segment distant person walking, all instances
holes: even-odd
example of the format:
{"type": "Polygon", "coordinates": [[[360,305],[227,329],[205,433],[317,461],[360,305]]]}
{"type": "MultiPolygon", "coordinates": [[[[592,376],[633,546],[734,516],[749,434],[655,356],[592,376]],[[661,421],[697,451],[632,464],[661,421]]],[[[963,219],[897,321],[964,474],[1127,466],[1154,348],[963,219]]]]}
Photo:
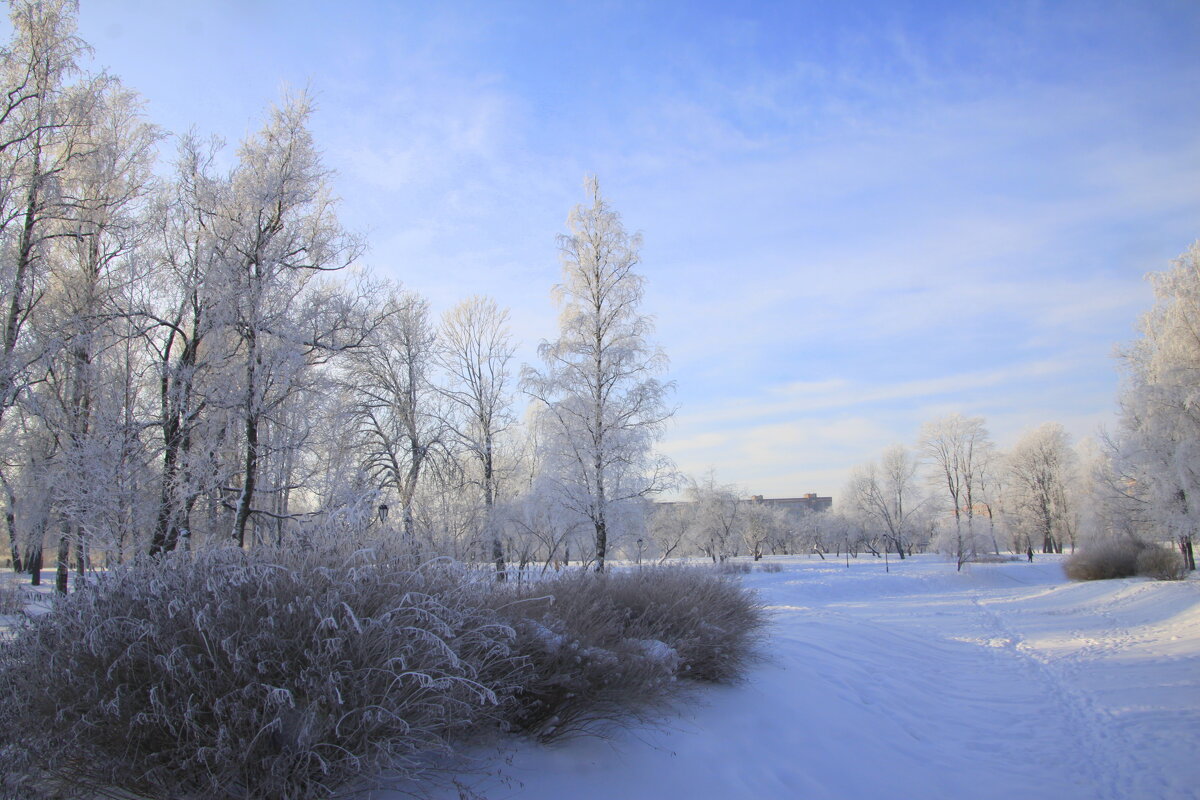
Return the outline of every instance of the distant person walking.
{"type": "Polygon", "coordinates": [[[1031,564],[1033,560],[1033,553],[1032,546],[1028,544],[1027,549],[1027,553],[1028,560],[1031,564]]]}

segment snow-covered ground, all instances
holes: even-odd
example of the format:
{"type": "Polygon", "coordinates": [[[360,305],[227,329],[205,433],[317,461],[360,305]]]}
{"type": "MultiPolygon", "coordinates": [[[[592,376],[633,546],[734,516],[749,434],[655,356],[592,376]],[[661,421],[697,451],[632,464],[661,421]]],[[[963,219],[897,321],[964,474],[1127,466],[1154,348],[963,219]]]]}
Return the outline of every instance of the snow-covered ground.
{"type": "Polygon", "coordinates": [[[659,726],[620,730],[612,740],[579,739],[550,747],[521,742],[495,754],[501,775],[461,778],[471,791],[492,800],[773,798],[857,800],[966,798],[999,800],[1150,799],[1200,798],[1200,580],[1166,583],[1135,579],[1086,583],[1067,583],[1056,558],[1039,556],[1034,563],[972,564],[960,574],[938,557],[920,557],[900,562],[861,558],[850,562],[784,558],[784,572],[745,575],[773,614],[768,657],[741,686],[707,689],[659,726]]]}

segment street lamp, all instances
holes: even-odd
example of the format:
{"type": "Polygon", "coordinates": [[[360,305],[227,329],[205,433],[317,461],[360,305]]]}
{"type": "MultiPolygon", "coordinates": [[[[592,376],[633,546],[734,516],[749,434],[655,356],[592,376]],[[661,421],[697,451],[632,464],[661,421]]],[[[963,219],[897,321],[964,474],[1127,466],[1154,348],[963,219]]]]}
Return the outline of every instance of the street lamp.
{"type": "Polygon", "coordinates": [[[377,511],[380,523],[382,524],[386,522],[389,512],[389,506],[385,503],[379,505],[377,511]]]}
{"type": "Polygon", "coordinates": [[[637,541],[638,553],[637,560],[637,564],[640,568],[641,563],[643,543],[643,539],[638,537],[637,541]]]}

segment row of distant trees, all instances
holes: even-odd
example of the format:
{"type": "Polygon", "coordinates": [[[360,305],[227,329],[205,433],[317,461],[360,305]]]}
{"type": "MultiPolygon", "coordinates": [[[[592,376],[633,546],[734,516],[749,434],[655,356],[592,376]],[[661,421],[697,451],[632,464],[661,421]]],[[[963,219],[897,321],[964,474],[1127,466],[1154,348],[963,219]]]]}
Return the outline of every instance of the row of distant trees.
{"type": "Polygon", "coordinates": [[[555,291],[561,311],[559,335],[541,345],[542,367],[516,368],[507,312],[483,296],[468,298],[438,319],[418,293],[373,276],[359,264],[365,243],[340,225],[331,180],[307,128],[313,109],[305,95],[287,95],[229,157],[220,141],[193,133],[172,137],[144,118],[139,96],[110,74],[91,74],[81,65],[89,47],[75,35],[76,5],[70,0],[12,0],[13,39],[0,54],[0,498],[12,564],[39,579],[45,552],[53,553],[59,589],[66,589],[69,570],[216,543],[305,545],[315,536],[362,535],[374,526],[405,538],[416,550],[496,563],[586,559],[602,570],[613,538],[631,524],[641,500],[674,475],[651,447],[670,411],[663,353],[650,343],[651,323],[640,311],[639,237],[627,232],[593,180],[558,240],[564,278],[555,291]],[[516,398],[530,399],[522,420],[516,398]]]}
{"type": "Polygon", "coordinates": [[[1117,430],[1074,442],[1059,423],[1049,422],[1026,432],[1006,453],[991,438],[984,418],[951,414],[925,423],[912,446],[897,444],[853,470],[833,512],[797,515],[742,497],[736,487],[716,485],[712,478],[691,484],[686,501],[656,507],[647,534],[647,545],[657,557],[704,554],[717,562],[738,554],[759,558],[765,553],[909,555],[933,549],[953,556],[959,565],[986,555],[1072,552],[1094,542],[1126,540],[1177,545],[1191,569],[1195,568],[1193,542],[1200,525],[1200,298],[1200,242],[1178,258],[1168,270],[1150,276],[1157,301],[1141,320],[1141,336],[1119,353],[1123,373],[1117,430]]]}
{"type": "Polygon", "coordinates": [[[704,554],[717,562],[738,554],[759,558],[765,553],[909,555],[933,549],[954,556],[959,566],[985,555],[1056,553],[1114,539],[1177,546],[1191,569],[1195,569],[1193,542],[1200,526],[1200,243],[1194,244],[1165,271],[1151,275],[1156,304],[1140,320],[1141,335],[1119,354],[1123,376],[1117,429],[1074,442],[1059,423],[1049,422],[1025,432],[1007,453],[996,446],[983,418],[951,414],[924,424],[912,445],[897,444],[854,469],[832,512],[812,514],[789,513],[742,497],[734,486],[719,486],[711,479],[691,483],[685,502],[657,506],[651,518],[643,548],[660,558],[704,554]]]}
{"type": "MultiPolygon", "coordinates": [[[[1008,453],[1000,451],[991,439],[984,418],[952,414],[923,425],[915,448],[897,444],[887,449],[878,459],[853,469],[834,528],[834,547],[892,552],[901,558],[933,548],[954,555],[960,565],[982,554],[1021,553],[1059,553],[1077,546],[1093,486],[1082,479],[1098,455],[1090,441],[1075,449],[1061,425],[1050,422],[1025,433],[1008,453]]],[[[828,548],[830,541],[815,543],[828,548]]]]}
{"type": "Polygon", "coordinates": [[[811,542],[815,550],[849,546],[877,551],[881,545],[902,556],[931,547],[953,554],[961,565],[983,553],[1018,552],[1060,553],[1091,542],[1128,539],[1177,545],[1191,569],[1195,569],[1193,542],[1200,525],[1200,272],[1200,243],[1192,245],[1168,270],[1149,276],[1155,292],[1155,306],[1141,318],[1139,338],[1119,353],[1123,375],[1117,429],[1073,444],[1061,425],[1051,422],[1026,432],[1006,454],[990,439],[984,418],[952,414],[924,425],[914,449],[896,444],[875,461],[856,468],[846,489],[841,512],[825,522],[823,539],[811,542]]]}

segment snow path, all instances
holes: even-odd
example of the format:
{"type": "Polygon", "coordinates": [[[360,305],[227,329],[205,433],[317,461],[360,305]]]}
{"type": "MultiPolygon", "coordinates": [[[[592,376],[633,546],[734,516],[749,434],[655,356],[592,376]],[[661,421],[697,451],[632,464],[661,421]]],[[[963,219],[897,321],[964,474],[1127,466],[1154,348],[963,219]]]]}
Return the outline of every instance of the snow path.
{"type": "Polygon", "coordinates": [[[464,779],[474,792],[491,800],[726,798],[885,799],[915,798],[1165,800],[1200,796],[1200,580],[1161,584],[1137,579],[1077,584],[1065,582],[1057,559],[1039,556],[1035,563],[975,564],[959,574],[941,559],[924,556],[885,566],[875,559],[845,562],[784,559],[784,572],[746,575],[774,616],[768,656],[741,686],[706,689],[661,725],[620,731],[612,741],[579,739],[548,748],[520,741],[503,755],[502,775],[464,779]]]}

